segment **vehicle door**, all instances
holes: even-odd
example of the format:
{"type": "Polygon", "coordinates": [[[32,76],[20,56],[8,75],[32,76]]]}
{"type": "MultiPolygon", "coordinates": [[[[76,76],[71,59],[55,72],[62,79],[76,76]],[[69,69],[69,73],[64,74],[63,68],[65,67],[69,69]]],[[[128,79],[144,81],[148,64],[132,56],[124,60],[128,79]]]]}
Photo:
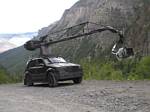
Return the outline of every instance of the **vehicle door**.
{"type": "Polygon", "coordinates": [[[33,60],[29,62],[27,69],[32,77],[33,82],[35,79],[36,81],[36,76],[37,72],[36,67],[36,60],[33,60]]]}
{"type": "Polygon", "coordinates": [[[46,78],[46,66],[43,60],[41,59],[37,59],[36,64],[36,79],[40,81],[44,81],[46,78]]]}

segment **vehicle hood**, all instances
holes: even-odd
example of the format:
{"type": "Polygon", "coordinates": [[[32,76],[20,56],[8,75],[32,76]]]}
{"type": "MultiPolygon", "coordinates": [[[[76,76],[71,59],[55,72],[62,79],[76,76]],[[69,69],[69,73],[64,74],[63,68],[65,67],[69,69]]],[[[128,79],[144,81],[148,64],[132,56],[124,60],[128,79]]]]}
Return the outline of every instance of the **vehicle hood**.
{"type": "Polygon", "coordinates": [[[50,64],[47,66],[54,67],[61,67],[74,66],[81,66],[79,64],[69,63],[53,63],[55,64],[50,64]]]}

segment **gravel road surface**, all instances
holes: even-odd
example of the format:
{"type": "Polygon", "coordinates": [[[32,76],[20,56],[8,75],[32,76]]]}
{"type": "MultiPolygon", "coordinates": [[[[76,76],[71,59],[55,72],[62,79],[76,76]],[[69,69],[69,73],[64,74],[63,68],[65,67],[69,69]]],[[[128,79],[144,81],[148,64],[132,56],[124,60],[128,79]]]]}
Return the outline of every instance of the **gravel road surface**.
{"type": "Polygon", "coordinates": [[[21,83],[17,84],[5,85],[0,85],[0,112],[150,112],[150,81],[97,81],[94,80],[90,81],[83,81],[83,83],[78,85],[75,85],[70,82],[60,83],[58,87],[53,88],[49,88],[48,85],[43,85],[39,84],[32,87],[27,87],[25,86],[21,83]]]}

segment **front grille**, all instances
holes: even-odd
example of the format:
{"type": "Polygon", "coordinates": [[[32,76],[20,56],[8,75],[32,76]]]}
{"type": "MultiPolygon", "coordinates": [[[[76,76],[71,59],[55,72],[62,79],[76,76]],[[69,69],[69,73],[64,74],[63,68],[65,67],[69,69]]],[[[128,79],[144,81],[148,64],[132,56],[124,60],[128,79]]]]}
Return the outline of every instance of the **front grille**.
{"type": "Polygon", "coordinates": [[[78,72],[79,71],[79,67],[77,66],[73,66],[69,67],[65,67],[64,70],[67,72],[78,72]]]}

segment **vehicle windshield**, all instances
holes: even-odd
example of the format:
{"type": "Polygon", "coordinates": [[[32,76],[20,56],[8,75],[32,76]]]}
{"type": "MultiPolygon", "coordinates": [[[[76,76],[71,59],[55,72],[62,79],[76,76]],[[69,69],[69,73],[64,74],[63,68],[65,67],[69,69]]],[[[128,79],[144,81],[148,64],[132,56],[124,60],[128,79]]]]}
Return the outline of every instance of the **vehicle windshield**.
{"type": "Polygon", "coordinates": [[[59,57],[57,58],[49,58],[49,61],[53,63],[66,63],[66,62],[63,58],[59,57]]]}

